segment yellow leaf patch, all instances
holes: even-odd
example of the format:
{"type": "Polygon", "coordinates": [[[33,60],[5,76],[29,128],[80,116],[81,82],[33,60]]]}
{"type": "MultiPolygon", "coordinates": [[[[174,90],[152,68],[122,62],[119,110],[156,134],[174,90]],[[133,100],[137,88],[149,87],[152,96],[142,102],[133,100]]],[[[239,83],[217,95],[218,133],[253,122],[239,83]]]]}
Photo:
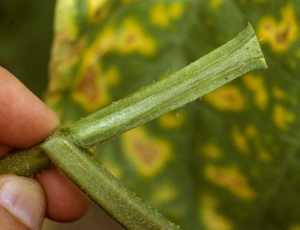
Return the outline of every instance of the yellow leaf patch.
{"type": "Polygon", "coordinates": [[[89,7],[89,11],[88,16],[90,21],[93,22],[98,22],[102,20],[108,15],[110,8],[109,6],[110,0],[90,0],[88,1],[89,7]]]}
{"type": "Polygon", "coordinates": [[[130,17],[125,19],[124,19],[122,28],[120,34],[118,34],[118,38],[116,46],[117,50],[118,51],[122,54],[126,55],[131,54],[136,52],[145,56],[150,56],[156,53],[156,43],[154,38],[149,35],[146,34],[143,29],[139,22],[135,19],[130,17]]]}
{"type": "Polygon", "coordinates": [[[180,2],[175,2],[168,4],[161,2],[157,2],[159,3],[154,4],[150,12],[150,17],[151,21],[153,24],[158,26],[164,28],[168,27],[173,20],[178,20],[182,15],[184,11],[184,5],[180,2]]]}
{"type": "Polygon", "coordinates": [[[225,0],[210,0],[209,3],[210,3],[210,7],[214,10],[217,10],[224,1],[225,0]]]}
{"type": "Polygon", "coordinates": [[[208,158],[212,160],[216,160],[220,158],[222,156],[221,149],[214,143],[207,143],[201,148],[200,152],[206,156],[208,158]]]}
{"type": "Polygon", "coordinates": [[[72,95],[75,101],[79,102],[87,111],[95,111],[95,110],[100,108],[109,103],[111,99],[109,94],[105,83],[98,77],[101,73],[100,67],[98,66],[91,66],[85,70],[78,81],[77,85],[72,93],[72,95]]]}
{"type": "Polygon", "coordinates": [[[244,98],[238,87],[233,86],[231,85],[225,85],[211,92],[203,97],[203,99],[216,108],[220,110],[227,111],[241,111],[244,109],[245,105],[244,98]]]}
{"type": "Polygon", "coordinates": [[[290,230],[300,230],[300,224],[296,224],[292,225],[289,229],[290,230]]]}
{"type": "Polygon", "coordinates": [[[160,186],[153,192],[153,198],[154,202],[160,205],[163,203],[166,203],[174,201],[178,196],[180,192],[180,191],[176,186],[169,184],[164,184],[160,186]]]}
{"type": "Polygon", "coordinates": [[[254,75],[250,73],[248,74],[247,74],[242,78],[244,83],[248,89],[254,93],[254,103],[258,108],[263,110],[266,109],[268,102],[268,94],[264,84],[263,78],[260,76],[254,75]]]}
{"type": "Polygon", "coordinates": [[[218,211],[219,201],[217,198],[211,195],[206,194],[201,196],[201,202],[199,205],[200,209],[199,210],[199,216],[206,228],[204,229],[215,230],[229,230],[233,229],[233,226],[231,222],[218,211]]]}
{"type": "Polygon", "coordinates": [[[181,127],[184,123],[186,119],[186,113],[180,112],[181,113],[171,112],[166,114],[165,114],[161,116],[158,118],[158,122],[161,127],[165,129],[177,129],[181,127]]]}
{"type": "Polygon", "coordinates": [[[138,127],[124,134],[122,140],[125,153],[134,164],[142,175],[149,177],[153,176],[160,172],[164,167],[170,158],[171,154],[171,146],[167,140],[161,139],[156,138],[149,135],[144,128],[138,127]]]}
{"type": "Polygon", "coordinates": [[[297,38],[298,34],[298,29],[297,20],[295,14],[294,7],[293,5],[289,5],[282,8],[281,13],[281,21],[278,22],[274,17],[270,16],[266,16],[262,18],[259,24],[258,31],[258,38],[262,39],[261,43],[267,43],[271,46],[272,50],[278,53],[282,53],[287,51],[297,38]]]}
{"type": "Polygon", "coordinates": [[[216,185],[228,190],[237,196],[243,199],[250,200],[254,198],[255,198],[255,193],[248,183],[246,177],[242,175],[242,173],[235,167],[221,167],[214,165],[208,165],[205,169],[205,177],[211,182],[216,185]]]}
{"type": "Polygon", "coordinates": [[[247,138],[247,137],[238,127],[234,127],[232,131],[232,136],[233,142],[237,149],[243,154],[244,154],[248,153],[249,149],[247,138]]]}
{"type": "Polygon", "coordinates": [[[281,105],[278,104],[274,106],[273,111],[273,120],[276,125],[281,129],[283,130],[287,130],[289,126],[295,119],[295,115],[291,112],[285,108],[281,105]]]}
{"type": "Polygon", "coordinates": [[[65,37],[65,40],[72,41],[76,40],[76,39],[78,35],[79,28],[77,26],[74,22],[76,18],[78,9],[74,6],[74,1],[72,0],[67,0],[63,1],[58,1],[57,7],[57,11],[65,12],[62,14],[56,14],[55,27],[57,31],[57,33],[56,37],[61,36],[65,37]]]}
{"type": "Polygon", "coordinates": [[[282,100],[286,98],[286,94],[283,90],[278,87],[274,87],[272,90],[273,96],[277,99],[282,100]]]}

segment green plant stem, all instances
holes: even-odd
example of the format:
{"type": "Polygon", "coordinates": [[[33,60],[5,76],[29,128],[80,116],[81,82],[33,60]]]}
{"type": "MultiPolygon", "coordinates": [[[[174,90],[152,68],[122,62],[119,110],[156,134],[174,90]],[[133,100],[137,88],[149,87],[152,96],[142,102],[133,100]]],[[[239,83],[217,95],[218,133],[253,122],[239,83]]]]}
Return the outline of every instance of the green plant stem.
{"type": "MultiPolygon", "coordinates": [[[[172,75],[168,76],[161,80],[139,91],[92,114],[61,130],[65,136],[78,146],[82,148],[89,148],[95,145],[115,137],[128,130],[154,119],[160,115],[182,106],[225,84],[250,70],[267,67],[258,40],[252,27],[249,23],[247,28],[232,40],[200,59],[172,75]]],[[[15,173],[19,171],[19,175],[24,175],[33,174],[38,172],[49,166],[49,161],[38,145],[29,150],[21,150],[16,154],[9,155],[0,161],[0,174],[9,173],[15,173]],[[22,162],[18,160],[22,154],[27,155],[22,162]],[[39,153],[42,160],[36,159],[36,153],[39,153]],[[15,168],[24,168],[20,171],[15,168]]]]}
{"type": "Polygon", "coordinates": [[[126,131],[150,121],[167,112],[171,111],[184,105],[219,87],[245,73],[253,69],[262,68],[266,68],[267,66],[254,31],[249,23],[247,28],[235,38],[219,48],[174,74],[166,77],[117,102],[113,103],[105,108],[69,126],[62,130],[78,146],[85,148],[89,148],[115,137],[126,131]]]}
{"type": "Polygon", "coordinates": [[[67,140],[62,136],[57,134],[40,146],[50,158],[64,174],[65,174],[79,187],[88,194],[90,198],[96,202],[123,226],[127,229],[136,230],[141,230],[145,229],[150,230],[167,230],[180,229],[180,228],[168,220],[144,202],[134,194],[124,187],[122,183],[117,180],[89,153],[84,152],[75,145],[67,140]]]}
{"type": "Polygon", "coordinates": [[[17,151],[12,154],[7,155],[7,156],[0,160],[0,175],[3,174],[13,174],[23,176],[30,176],[52,165],[54,165],[53,164],[49,158],[40,147],[40,145],[36,145],[36,146],[26,149],[17,151]]]}
{"type": "Polygon", "coordinates": [[[94,159],[90,155],[86,149],[115,137],[128,130],[152,120],[164,113],[168,112],[196,99],[247,72],[254,69],[267,67],[261,50],[253,29],[250,23],[245,30],[235,38],[216,50],[179,71],[137,92],[126,98],[114,103],[107,107],[71,125],[56,132],[42,144],[6,157],[0,161],[0,174],[9,173],[15,173],[19,175],[28,175],[33,174],[49,166],[52,161],[92,199],[105,208],[112,216],[129,229],[172,229],[176,227],[142,203],[118,182],[94,159]]]}

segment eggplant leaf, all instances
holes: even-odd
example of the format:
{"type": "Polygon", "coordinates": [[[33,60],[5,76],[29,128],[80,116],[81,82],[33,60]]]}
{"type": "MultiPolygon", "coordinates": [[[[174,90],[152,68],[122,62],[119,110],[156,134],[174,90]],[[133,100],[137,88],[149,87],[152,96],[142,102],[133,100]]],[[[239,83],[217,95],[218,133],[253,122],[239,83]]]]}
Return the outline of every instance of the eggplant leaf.
{"type": "Polygon", "coordinates": [[[98,147],[93,150],[105,166],[128,187],[184,229],[228,230],[233,229],[300,229],[300,182],[299,121],[300,112],[299,107],[300,66],[298,62],[300,58],[298,23],[300,19],[300,0],[281,1],[277,0],[177,0],[173,1],[165,0],[140,1],[136,0],[71,0],[67,1],[59,0],[56,7],[55,35],[50,66],[50,79],[46,101],[61,117],[63,124],[67,125],[137,90],[142,87],[179,69],[229,40],[244,29],[248,20],[252,23],[260,40],[269,67],[267,71],[254,71],[210,93],[192,104],[164,115],[144,126],[136,128],[98,147]]]}

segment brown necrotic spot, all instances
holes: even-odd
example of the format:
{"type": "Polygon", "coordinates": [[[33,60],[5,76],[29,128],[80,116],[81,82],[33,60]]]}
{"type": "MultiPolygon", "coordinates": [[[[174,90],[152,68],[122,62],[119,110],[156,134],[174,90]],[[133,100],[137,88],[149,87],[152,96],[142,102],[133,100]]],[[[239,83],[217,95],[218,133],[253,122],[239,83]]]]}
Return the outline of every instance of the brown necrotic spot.
{"type": "Polygon", "coordinates": [[[286,43],[288,40],[289,35],[290,27],[291,26],[287,25],[281,30],[283,31],[278,31],[278,32],[275,36],[277,42],[280,43],[286,43]]]}
{"type": "Polygon", "coordinates": [[[228,190],[239,197],[243,199],[251,199],[255,198],[255,193],[248,182],[247,177],[245,177],[239,169],[234,166],[228,167],[222,167],[214,165],[208,165],[205,169],[205,177],[212,183],[223,188],[228,190]]]}
{"type": "Polygon", "coordinates": [[[93,102],[97,100],[98,96],[97,89],[97,79],[95,70],[92,68],[88,68],[81,80],[79,85],[78,86],[76,91],[77,91],[86,97],[89,101],[93,102]]]}
{"type": "Polygon", "coordinates": [[[152,176],[158,173],[162,169],[170,155],[170,147],[168,142],[158,138],[152,137],[146,132],[146,130],[140,127],[126,133],[123,137],[123,146],[126,154],[132,162],[136,165],[137,169],[141,172],[142,175],[147,176],[152,176]]]}
{"type": "Polygon", "coordinates": [[[155,146],[150,145],[145,142],[141,141],[136,141],[134,145],[134,148],[136,152],[142,160],[146,165],[151,166],[155,160],[157,155],[158,155],[159,151],[159,149],[155,146]]]}
{"type": "Polygon", "coordinates": [[[103,0],[99,1],[89,1],[89,20],[96,23],[101,21],[107,16],[110,11],[111,7],[111,1],[106,0],[103,0]]]}
{"type": "Polygon", "coordinates": [[[231,85],[226,85],[204,96],[203,99],[216,108],[220,110],[227,111],[242,111],[245,107],[245,101],[242,93],[238,87],[231,85]]]}
{"type": "Polygon", "coordinates": [[[102,76],[103,74],[99,66],[95,65],[90,65],[85,69],[81,71],[80,78],[75,89],[72,93],[74,100],[83,106],[83,108],[89,112],[92,112],[106,105],[110,102],[110,97],[108,93],[108,90],[102,76]]]}
{"type": "Polygon", "coordinates": [[[258,31],[258,37],[263,38],[262,42],[270,44],[271,48],[275,51],[279,53],[287,51],[297,38],[298,34],[298,27],[297,20],[295,14],[294,5],[289,5],[282,8],[281,11],[281,20],[279,21],[270,15],[265,17],[260,21],[258,31]]]}

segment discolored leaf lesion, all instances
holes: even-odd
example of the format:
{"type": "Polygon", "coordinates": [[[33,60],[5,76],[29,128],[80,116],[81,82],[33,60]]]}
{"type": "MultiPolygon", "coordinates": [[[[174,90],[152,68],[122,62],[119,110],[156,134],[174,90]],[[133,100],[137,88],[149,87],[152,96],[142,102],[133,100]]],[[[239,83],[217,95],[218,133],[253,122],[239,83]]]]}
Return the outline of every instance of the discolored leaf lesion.
{"type": "Polygon", "coordinates": [[[167,140],[160,139],[156,137],[151,137],[147,131],[143,128],[137,128],[130,131],[123,135],[122,139],[124,152],[129,158],[136,166],[139,172],[143,175],[149,177],[153,177],[163,169],[166,165],[171,156],[171,146],[167,140]]]}
{"type": "Polygon", "coordinates": [[[269,43],[274,51],[279,53],[286,52],[296,40],[298,35],[298,26],[296,16],[297,12],[295,12],[293,4],[289,4],[281,9],[281,20],[278,22],[274,17],[270,16],[263,17],[260,22],[258,32],[258,36],[264,40],[261,41],[269,43]]]}
{"type": "Polygon", "coordinates": [[[299,14],[298,10],[299,0],[281,2],[264,0],[247,1],[241,0],[221,0],[199,1],[182,0],[174,1],[144,1],[130,0],[114,1],[116,8],[110,7],[110,1],[87,1],[88,10],[79,8],[78,1],[66,1],[60,0],[58,4],[55,42],[53,47],[50,89],[64,88],[64,93],[58,90],[51,91],[52,101],[47,101],[63,115],[71,111],[66,105],[81,105],[73,108],[72,121],[76,120],[88,111],[97,109],[136,90],[165,73],[168,68],[172,72],[205,54],[214,47],[220,46],[220,41],[227,41],[240,31],[249,20],[254,25],[270,66],[267,72],[256,72],[245,76],[239,81],[235,81],[197,101],[183,112],[166,114],[148,126],[128,133],[111,143],[98,147],[99,157],[104,164],[135,191],[140,192],[144,199],[157,205],[161,211],[170,216],[185,229],[193,230],[202,227],[206,229],[241,229],[250,224],[271,229],[278,223],[286,223],[282,228],[298,227],[300,200],[297,191],[299,165],[291,160],[299,147],[299,73],[299,14]],[[278,220],[263,218],[271,205],[278,220]],[[285,178],[284,173],[287,166],[292,173],[289,178],[285,178]],[[285,190],[280,189],[280,178],[284,178],[285,190]],[[62,97],[68,95],[74,103],[64,101],[62,97]],[[80,22],[86,22],[84,29],[80,29],[80,22]],[[283,207],[289,207],[289,212],[284,212],[283,207]],[[92,2],[99,2],[98,6],[93,6],[92,2]],[[281,202],[269,202],[276,198],[281,202]],[[83,16],[84,20],[79,21],[79,15],[83,16]]]}

